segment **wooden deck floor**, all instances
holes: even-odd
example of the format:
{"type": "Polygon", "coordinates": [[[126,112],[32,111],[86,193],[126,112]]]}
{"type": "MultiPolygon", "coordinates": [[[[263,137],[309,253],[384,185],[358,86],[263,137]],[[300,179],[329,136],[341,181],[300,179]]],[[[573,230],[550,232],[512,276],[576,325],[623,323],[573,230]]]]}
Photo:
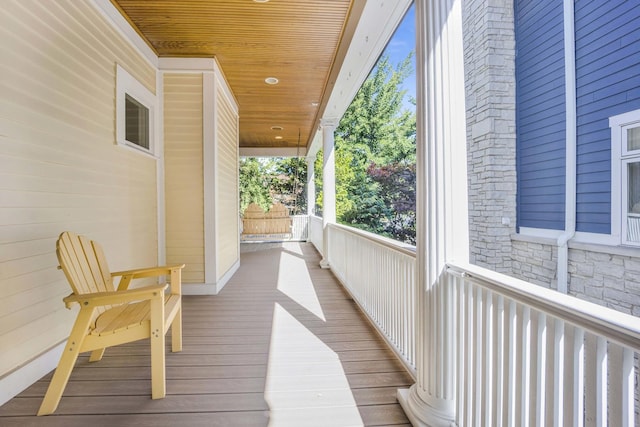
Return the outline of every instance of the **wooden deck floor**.
{"type": "Polygon", "coordinates": [[[108,349],[102,361],[90,364],[86,354],[79,360],[56,413],[46,417],[34,417],[49,382],[50,374],[0,408],[0,426],[183,426],[266,426],[410,425],[395,397],[397,388],[409,386],[413,381],[369,324],[330,272],[319,268],[319,256],[311,244],[285,243],[277,247],[243,253],[240,269],[218,296],[190,296],[184,298],[184,350],[180,353],[167,353],[167,397],[160,400],[150,399],[150,371],[148,341],[108,349]]]}

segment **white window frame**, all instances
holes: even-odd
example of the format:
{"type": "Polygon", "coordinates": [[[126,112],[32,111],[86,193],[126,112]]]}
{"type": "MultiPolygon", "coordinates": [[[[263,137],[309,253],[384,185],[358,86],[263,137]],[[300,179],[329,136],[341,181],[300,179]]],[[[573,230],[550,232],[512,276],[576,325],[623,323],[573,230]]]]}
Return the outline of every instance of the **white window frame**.
{"type": "Polygon", "coordinates": [[[157,97],[141,83],[121,66],[116,63],[116,141],[119,146],[130,148],[150,155],[157,158],[157,144],[155,140],[155,124],[157,108],[157,97]],[[148,124],[149,149],[126,139],[126,95],[128,95],[149,110],[148,124]]]}
{"type": "Polygon", "coordinates": [[[632,162],[640,162],[640,150],[627,151],[627,128],[640,126],[640,110],[635,110],[608,118],[611,131],[611,151],[612,155],[611,160],[611,233],[621,245],[637,247],[640,247],[640,242],[629,241],[627,237],[628,188],[627,165],[632,162]]]}

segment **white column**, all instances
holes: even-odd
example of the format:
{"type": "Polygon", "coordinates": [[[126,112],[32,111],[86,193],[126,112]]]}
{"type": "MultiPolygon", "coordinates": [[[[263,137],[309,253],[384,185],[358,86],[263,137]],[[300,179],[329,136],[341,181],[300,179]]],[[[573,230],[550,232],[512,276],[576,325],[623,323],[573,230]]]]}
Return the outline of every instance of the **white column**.
{"type": "Polygon", "coordinates": [[[315,172],[314,168],[315,160],[315,156],[305,158],[307,161],[307,183],[306,181],[307,189],[307,215],[311,216],[315,214],[315,200],[316,196],[315,183],[315,172]]]}
{"type": "Polygon", "coordinates": [[[334,133],[337,121],[334,119],[321,119],[323,142],[323,206],[322,210],[323,218],[323,258],[320,264],[322,268],[329,268],[329,249],[328,224],[336,222],[335,174],[335,162],[334,133]]]}
{"type": "Polygon", "coordinates": [[[416,0],[417,129],[417,283],[416,302],[417,382],[408,390],[399,390],[397,397],[414,426],[450,426],[456,424],[456,334],[453,292],[446,284],[446,262],[452,260],[468,263],[468,233],[466,133],[461,0],[416,0]]]}

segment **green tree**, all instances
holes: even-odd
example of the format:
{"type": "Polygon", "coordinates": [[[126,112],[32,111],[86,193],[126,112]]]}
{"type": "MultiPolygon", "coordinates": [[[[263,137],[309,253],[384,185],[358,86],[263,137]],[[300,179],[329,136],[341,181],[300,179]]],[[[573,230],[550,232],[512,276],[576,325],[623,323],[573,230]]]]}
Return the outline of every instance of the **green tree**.
{"type": "Polygon", "coordinates": [[[401,88],[402,83],[411,72],[411,54],[393,69],[386,56],[381,57],[377,65],[358,92],[342,118],[336,132],[336,162],[342,159],[349,164],[347,176],[342,176],[336,167],[337,192],[346,191],[345,199],[351,203],[337,217],[340,222],[366,229],[373,232],[407,240],[403,233],[393,233],[398,227],[390,227],[390,223],[397,221],[393,196],[385,194],[385,190],[391,187],[381,187],[380,180],[376,180],[371,174],[370,165],[375,164],[380,165],[399,164],[408,165],[415,164],[415,112],[403,110],[403,101],[407,92],[401,88]]]}
{"type": "Polygon", "coordinates": [[[307,167],[305,158],[301,157],[292,157],[290,158],[276,158],[271,161],[270,187],[273,200],[283,204],[288,207],[291,214],[294,215],[305,214],[307,210],[306,205],[307,205],[306,196],[307,192],[306,185],[307,167]]]}
{"type": "Polygon", "coordinates": [[[269,208],[272,203],[272,199],[269,187],[269,177],[265,165],[255,158],[247,158],[240,161],[240,171],[239,175],[240,187],[240,212],[243,212],[250,203],[255,203],[259,205],[265,210],[269,208]]]}

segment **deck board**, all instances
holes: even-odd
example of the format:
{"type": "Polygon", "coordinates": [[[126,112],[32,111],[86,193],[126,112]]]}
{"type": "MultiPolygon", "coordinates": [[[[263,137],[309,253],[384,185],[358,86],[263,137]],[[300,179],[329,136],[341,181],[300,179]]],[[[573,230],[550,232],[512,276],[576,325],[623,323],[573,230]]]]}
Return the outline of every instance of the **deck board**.
{"type": "Polygon", "coordinates": [[[89,364],[87,354],[80,356],[56,413],[47,417],[34,417],[52,374],[46,376],[0,408],[0,426],[100,426],[104,425],[133,426],[274,426],[409,425],[408,421],[396,400],[396,389],[411,386],[412,379],[329,271],[319,268],[320,258],[312,246],[304,243],[286,242],[282,246],[242,253],[241,267],[218,296],[186,296],[183,301],[184,347],[181,353],[167,352],[167,397],[159,400],[150,399],[150,354],[147,340],[108,349],[102,361],[89,364]]]}

